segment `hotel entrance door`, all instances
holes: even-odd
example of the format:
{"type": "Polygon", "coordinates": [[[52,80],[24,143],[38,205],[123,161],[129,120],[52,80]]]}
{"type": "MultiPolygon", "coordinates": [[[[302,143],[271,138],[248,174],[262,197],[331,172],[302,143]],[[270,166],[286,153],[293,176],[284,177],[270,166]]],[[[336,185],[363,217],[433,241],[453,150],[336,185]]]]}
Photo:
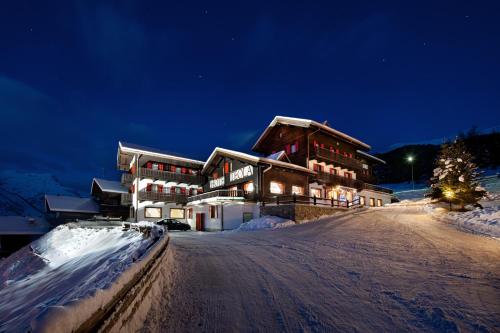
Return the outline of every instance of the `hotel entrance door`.
{"type": "Polygon", "coordinates": [[[204,222],[205,214],[203,213],[196,213],[196,231],[204,231],[204,222]]]}

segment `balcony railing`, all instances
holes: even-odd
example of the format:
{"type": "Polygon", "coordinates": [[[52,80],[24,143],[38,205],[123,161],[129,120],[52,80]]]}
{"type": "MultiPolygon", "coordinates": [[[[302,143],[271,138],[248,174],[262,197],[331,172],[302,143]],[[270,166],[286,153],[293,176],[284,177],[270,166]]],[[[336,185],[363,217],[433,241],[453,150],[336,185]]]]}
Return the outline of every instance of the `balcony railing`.
{"type": "Polygon", "coordinates": [[[121,183],[125,185],[129,185],[133,183],[135,176],[133,174],[129,173],[123,173],[121,176],[121,183]]]}
{"type": "Polygon", "coordinates": [[[140,168],[139,172],[141,178],[150,178],[156,180],[173,181],[179,183],[194,184],[201,185],[203,182],[203,176],[200,175],[186,174],[172,172],[145,168],[140,168]]]}
{"type": "Polygon", "coordinates": [[[250,200],[254,200],[254,192],[248,192],[241,190],[216,190],[209,192],[205,193],[188,197],[188,202],[192,202],[206,199],[211,198],[220,197],[230,199],[242,198],[250,200]]]}
{"type": "Polygon", "coordinates": [[[121,196],[121,204],[124,205],[128,205],[132,204],[132,194],[130,193],[122,193],[121,196]]]}
{"type": "Polygon", "coordinates": [[[356,179],[353,179],[337,175],[327,173],[323,172],[318,172],[317,175],[317,179],[323,182],[333,185],[338,185],[353,188],[360,190],[364,187],[364,182],[356,179]]]}
{"type": "Polygon", "coordinates": [[[267,197],[263,199],[263,204],[274,204],[278,205],[287,204],[302,204],[318,206],[327,206],[337,208],[355,208],[360,207],[360,202],[359,198],[352,201],[346,200],[339,200],[332,198],[324,198],[313,196],[308,196],[292,194],[293,195],[280,195],[272,197],[267,197]]]}
{"type": "Polygon", "coordinates": [[[187,203],[187,195],[183,194],[173,193],[153,192],[143,191],[139,191],[138,196],[139,194],[139,200],[146,201],[164,202],[187,203]]]}
{"type": "Polygon", "coordinates": [[[325,159],[333,163],[339,164],[349,168],[357,170],[361,170],[363,163],[353,158],[347,157],[337,153],[330,151],[329,149],[317,147],[315,149],[315,153],[312,154],[321,159],[325,159]]]}

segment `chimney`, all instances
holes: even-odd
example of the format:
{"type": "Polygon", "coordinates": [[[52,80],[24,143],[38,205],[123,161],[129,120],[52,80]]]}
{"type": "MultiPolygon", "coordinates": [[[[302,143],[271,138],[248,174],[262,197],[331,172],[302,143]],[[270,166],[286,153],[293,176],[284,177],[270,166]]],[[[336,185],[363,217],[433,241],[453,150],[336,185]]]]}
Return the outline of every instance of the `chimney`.
{"type": "Polygon", "coordinates": [[[330,127],[330,125],[328,121],[326,120],[325,120],[321,123],[324,125],[330,127]]]}

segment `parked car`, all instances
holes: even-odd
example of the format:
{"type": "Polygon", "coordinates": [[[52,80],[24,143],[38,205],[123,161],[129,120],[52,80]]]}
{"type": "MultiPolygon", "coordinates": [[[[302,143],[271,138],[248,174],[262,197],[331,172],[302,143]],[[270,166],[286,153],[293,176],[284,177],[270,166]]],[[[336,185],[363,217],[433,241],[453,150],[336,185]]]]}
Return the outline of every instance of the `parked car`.
{"type": "Polygon", "coordinates": [[[156,223],[160,225],[165,225],[169,231],[172,230],[179,230],[184,231],[191,230],[191,228],[189,224],[179,221],[180,220],[166,218],[158,221],[156,223]]]}

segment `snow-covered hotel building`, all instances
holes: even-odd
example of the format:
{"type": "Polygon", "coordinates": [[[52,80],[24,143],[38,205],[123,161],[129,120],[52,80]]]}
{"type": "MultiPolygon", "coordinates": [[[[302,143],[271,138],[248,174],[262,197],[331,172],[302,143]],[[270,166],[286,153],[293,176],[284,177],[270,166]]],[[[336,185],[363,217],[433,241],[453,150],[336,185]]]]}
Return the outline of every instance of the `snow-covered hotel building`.
{"type": "Polygon", "coordinates": [[[194,230],[224,230],[237,228],[240,224],[259,216],[263,206],[277,205],[281,203],[348,207],[353,205],[380,206],[391,201],[391,191],[375,185],[376,181],[373,175],[373,165],[385,162],[367,152],[372,148],[365,143],[330,127],[327,122],[321,123],[311,120],[276,116],[257,140],[252,149],[258,156],[216,147],[206,161],[194,160],[159,150],[120,142],[117,157],[117,166],[123,172],[121,182],[130,192],[121,194],[122,205],[130,205],[129,219],[133,221],[173,218],[188,222],[194,230]]]}

